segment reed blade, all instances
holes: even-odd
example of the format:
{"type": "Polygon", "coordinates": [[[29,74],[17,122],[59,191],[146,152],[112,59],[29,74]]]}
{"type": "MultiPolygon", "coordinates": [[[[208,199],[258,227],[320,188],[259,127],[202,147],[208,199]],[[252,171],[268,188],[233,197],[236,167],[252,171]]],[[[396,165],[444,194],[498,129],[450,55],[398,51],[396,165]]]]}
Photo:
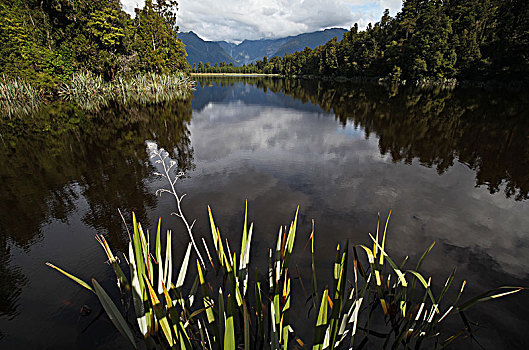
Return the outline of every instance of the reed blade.
{"type": "Polygon", "coordinates": [[[105,311],[114,325],[123,336],[128,339],[135,349],[137,348],[132,331],[123,317],[116,306],[108,295],[96,280],[92,278],[92,282],[94,289],[94,291],[101,303],[105,311]]]}
{"type": "Polygon", "coordinates": [[[314,333],[313,347],[311,348],[314,350],[321,350],[323,349],[326,336],[328,328],[327,322],[328,304],[328,288],[326,287],[323,294],[317,319],[315,332],[314,333]]]}
{"type": "Polygon", "coordinates": [[[129,268],[131,275],[132,291],[131,289],[134,308],[138,325],[143,336],[147,337],[149,331],[147,325],[146,315],[143,300],[143,292],[140,285],[139,280],[138,273],[135,260],[135,255],[133,251],[132,244],[133,243],[129,242],[129,268]]]}
{"type": "Polygon", "coordinates": [[[235,308],[232,295],[228,293],[227,300],[227,311],[226,315],[227,315],[225,326],[224,340],[224,344],[223,349],[228,350],[235,350],[236,346],[235,339],[234,314],[235,308]]]}
{"type": "Polygon", "coordinates": [[[161,327],[163,333],[168,343],[172,347],[175,342],[168,320],[167,316],[163,307],[153,288],[146,277],[146,284],[148,288],[150,298],[157,321],[161,327]]]}
{"type": "Polygon", "coordinates": [[[189,262],[190,258],[190,255],[192,247],[192,243],[190,242],[186,251],[179,273],[176,285],[175,287],[178,288],[182,287],[184,283],[187,272],[189,262]]]}
{"type": "Polygon", "coordinates": [[[162,286],[164,281],[164,272],[162,260],[161,249],[161,218],[159,218],[157,229],[156,237],[155,252],[156,260],[158,267],[158,294],[160,294],[164,291],[162,286]]]}
{"type": "Polygon", "coordinates": [[[45,263],[45,264],[50,267],[58,271],[67,277],[71,279],[85,288],[95,293],[94,289],[87,284],[87,283],[76,277],[67,272],[52,264],[48,262],[45,263]]]}

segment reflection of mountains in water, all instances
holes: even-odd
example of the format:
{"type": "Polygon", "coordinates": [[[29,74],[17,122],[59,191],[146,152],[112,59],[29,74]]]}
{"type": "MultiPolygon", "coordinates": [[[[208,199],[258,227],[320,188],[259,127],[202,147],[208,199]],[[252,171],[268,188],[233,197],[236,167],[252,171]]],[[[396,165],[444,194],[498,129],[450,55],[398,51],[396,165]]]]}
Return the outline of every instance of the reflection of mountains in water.
{"type": "MultiPolygon", "coordinates": [[[[300,102],[300,108],[311,108],[305,103],[310,102],[328,112],[333,111],[336,119],[344,125],[351,123],[363,129],[367,138],[373,133],[378,137],[380,153],[391,155],[393,161],[409,163],[416,158],[423,166],[434,167],[442,174],[453,165],[455,160],[465,164],[476,172],[476,186],[485,185],[492,194],[503,190],[506,196],[520,200],[529,199],[529,99],[521,93],[467,89],[457,89],[452,91],[403,89],[394,96],[379,85],[354,85],[343,83],[306,80],[263,79],[247,77],[243,78],[215,78],[215,82],[226,85],[244,81],[265,91],[269,90],[293,97],[300,102]]],[[[281,104],[286,102],[269,100],[270,104],[281,104]]],[[[298,108],[297,104],[290,102],[289,107],[298,108]]],[[[199,84],[208,84],[207,80],[199,80],[199,84]]]]}

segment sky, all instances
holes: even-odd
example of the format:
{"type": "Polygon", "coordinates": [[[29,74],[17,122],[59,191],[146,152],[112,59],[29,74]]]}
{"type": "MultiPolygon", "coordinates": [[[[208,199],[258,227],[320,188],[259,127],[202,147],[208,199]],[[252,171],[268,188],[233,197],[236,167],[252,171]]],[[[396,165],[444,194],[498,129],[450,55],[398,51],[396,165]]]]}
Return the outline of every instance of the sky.
{"type": "MultiPolygon", "coordinates": [[[[340,27],[348,29],[356,22],[360,28],[365,28],[369,22],[377,22],[386,8],[390,10],[390,15],[395,15],[401,8],[402,0],[329,0],[325,1],[317,0],[273,0],[265,1],[249,0],[245,1],[237,0],[179,0],[178,23],[181,32],[193,31],[205,40],[239,42],[245,39],[277,38],[321,30],[327,28],[340,27]]],[[[125,11],[133,15],[135,7],[142,7],[145,0],[121,0],[125,11]]]]}

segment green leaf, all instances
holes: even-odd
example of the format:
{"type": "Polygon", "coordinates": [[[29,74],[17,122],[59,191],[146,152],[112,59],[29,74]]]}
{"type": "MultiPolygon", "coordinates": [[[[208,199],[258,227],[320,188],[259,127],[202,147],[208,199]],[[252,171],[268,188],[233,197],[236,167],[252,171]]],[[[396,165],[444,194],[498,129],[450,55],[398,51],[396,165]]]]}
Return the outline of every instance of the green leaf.
{"type": "Polygon", "coordinates": [[[203,297],[203,302],[206,309],[206,313],[208,322],[214,333],[216,339],[218,339],[218,334],[216,331],[215,317],[213,311],[214,303],[210,296],[208,291],[208,287],[206,284],[200,263],[197,259],[197,267],[199,275],[199,280],[203,297]]]}
{"type": "Polygon", "coordinates": [[[431,291],[431,289],[429,285],[420,273],[417,272],[412,270],[408,270],[405,272],[408,272],[414,275],[419,280],[426,290],[429,297],[433,304],[436,305],[436,301],[431,291]]]}
{"type": "Polygon", "coordinates": [[[128,281],[118,263],[114,255],[111,250],[111,249],[103,235],[96,235],[96,239],[100,244],[103,248],[112,266],[117,278],[119,287],[125,290],[130,290],[130,286],[128,281]]]}
{"type": "Polygon", "coordinates": [[[131,274],[132,292],[133,301],[136,317],[140,331],[145,338],[148,334],[147,319],[146,321],[145,308],[142,296],[143,296],[143,292],[140,285],[139,280],[134,254],[131,241],[129,244],[129,269],[131,274]]]}
{"type": "MultiPolygon", "coordinates": [[[[390,210],[387,218],[384,230],[382,242],[382,246],[381,247],[383,251],[385,249],[385,245],[387,229],[389,221],[391,214],[392,211],[390,210]]],[[[384,260],[383,255],[382,256],[381,254],[379,263],[382,268],[384,260]]]]}
{"type": "Polygon", "coordinates": [[[158,267],[158,294],[161,294],[163,291],[162,285],[164,280],[163,265],[162,261],[161,248],[161,231],[161,218],[159,218],[157,229],[156,238],[155,254],[158,267]]]}
{"type": "Polygon", "coordinates": [[[188,245],[184,259],[181,266],[176,285],[176,288],[179,288],[183,286],[184,282],[187,272],[190,256],[191,251],[192,247],[191,241],[188,245]]]}
{"type": "Polygon", "coordinates": [[[407,282],[404,275],[393,261],[389,257],[387,253],[385,251],[372,236],[371,234],[370,236],[377,246],[381,251],[385,258],[396,273],[403,287],[407,287],[407,282]]]}
{"type": "Polygon", "coordinates": [[[287,239],[285,256],[284,258],[281,270],[284,271],[288,266],[289,261],[292,253],[295,240],[297,223],[298,215],[299,211],[299,207],[298,205],[296,212],[294,220],[290,227],[287,239]]]}
{"type": "Polygon", "coordinates": [[[457,306],[458,311],[462,312],[472,307],[476,304],[482,302],[494,299],[519,292],[526,288],[520,287],[515,287],[505,286],[493,289],[492,289],[473,298],[465,302],[458,307],[457,306]],[[504,290],[508,290],[504,292],[500,292],[504,290]],[[492,293],[496,294],[488,295],[492,293]]]}
{"type": "Polygon", "coordinates": [[[172,282],[172,269],[173,265],[172,258],[172,234],[171,230],[167,230],[166,249],[165,263],[164,268],[165,266],[164,273],[164,282],[166,286],[171,286],[172,282]]]}
{"type": "MultiPolygon", "coordinates": [[[[250,350],[250,329],[251,331],[250,322],[250,317],[246,303],[243,303],[243,318],[244,338],[244,350],[250,350]]],[[[285,348],[286,350],[286,346],[285,344],[285,348]]]]}
{"type": "Polygon", "coordinates": [[[109,317],[112,322],[123,336],[129,340],[135,349],[137,348],[132,331],[114,303],[112,301],[108,295],[95,279],[92,279],[92,283],[94,287],[94,291],[101,303],[105,311],[109,317]]]}
{"type": "Polygon", "coordinates": [[[227,317],[225,325],[224,342],[223,349],[228,350],[235,350],[236,346],[235,341],[235,336],[234,319],[233,321],[234,315],[234,306],[233,297],[228,293],[227,300],[227,317]]]}
{"type": "Polygon", "coordinates": [[[172,348],[174,341],[167,317],[163,307],[155,292],[147,278],[145,281],[148,288],[150,299],[153,306],[154,311],[156,318],[162,329],[163,334],[164,334],[166,339],[172,348]]]}
{"type": "Polygon", "coordinates": [[[314,334],[313,346],[312,350],[322,350],[324,342],[327,330],[327,319],[328,301],[329,297],[328,292],[328,287],[326,287],[323,294],[321,301],[320,307],[316,324],[316,328],[314,334]]]}
{"type": "Polygon", "coordinates": [[[45,263],[45,264],[50,267],[58,271],[64,275],[68,277],[82,286],[91,291],[95,293],[95,292],[87,283],[76,277],[67,272],[52,264],[48,262],[45,263]]]}
{"type": "Polygon", "coordinates": [[[241,261],[241,265],[243,260],[246,249],[246,245],[248,236],[247,225],[247,220],[248,204],[246,199],[245,204],[245,216],[244,220],[242,237],[241,244],[241,251],[240,249],[241,255],[240,259],[241,261]]]}

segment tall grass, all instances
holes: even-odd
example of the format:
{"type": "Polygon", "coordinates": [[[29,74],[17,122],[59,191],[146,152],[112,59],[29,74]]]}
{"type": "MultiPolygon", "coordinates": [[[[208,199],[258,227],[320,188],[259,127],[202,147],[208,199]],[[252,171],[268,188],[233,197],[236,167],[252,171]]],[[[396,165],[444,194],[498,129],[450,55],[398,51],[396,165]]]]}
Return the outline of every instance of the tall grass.
{"type": "MultiPolygon", "coordinates": [[[[193,83],[185,73],[167,74],[158,74],[154,73],[138,74],[130,78],[124,78],[120,77],[113,81],[107,82],[102,77],[89,72],[82,71],[74,74],[69,82],[62,85],[57,92],[58,98],[67,101],[74,102],[82,109],[89,112],[96,112],[114,103],[123,105],[134,104],[139,104],[143,105],[159,103],[187,97],[191,94],[193,83]]],[[[9,78],[5,76],[0,76],[0,113],[10,118],[14,116],[27,116],[36,112],[45,100],[43,91],[38,89],[22,78],[9,78]]],[[[46,95],[50,96],[54,95],[54,91],[49,91],[46,95]]]]}
{"type": "Polygon", "coordinates": [[[10,118],[17,115],[28,115],[37,110],[40,104],[42,96],[42,92],[36,88],[29,82],[21,78],[9,78],[4,75],[0,76],[0,113],[10,118]]]}
{"type": "MultiPolygon", "coordinates": [[[[399,265],[388,256],[386,244],[389,215],[383,226],[378,221],[375,235],[369,234],[370,244],[337,246],[331,285],[319,291],[314,254],[316,234],[313,230],[310,236],[312,263],[312,295],[310,301],[317,313],[316,322],[312,325],[313,339],[299,339],[292,323],[291,307],[293,298],[302,297],[294,288],[294,277],[290,264],[296,241],[298,210],[289,226],[280,227],[275,245],[268,249],[267,281],[249,278],[252,267],[250,259],[253,236],[253,224],[248,222],[248,213],[246,205],[241,242],[237,254],[228,240],[224,238],[216,224],[212,211],[207,208],[213,245],[210,249],[202,238],[207,260],[203,260],[193,237],[192,224],[186,224],[190,240],[183,261],[175,261],[172,252],[172,234],[169,229],[165,235],[166,246],[162,246],[161,219],[153,239],[132,214],[133,229],[126,258],[128,273],[123,272],[116,257],[102,235],[97,237],[114,269],[119,288],[134,305],[136,322],[133,328],[94,278],[90,284],[47,262],[47,264],[97,295],[109,317],[121,334],[136,348],[135,334],[141,334],[148,348],[201,349],[271,348],[281,349],[312,342],[312,350],[343,348],[362,348],[374,343],[380,348],[444,348],[461,336],[474,336],[465,312],[479,303],[521,291],[522,287],[503,287],[492,290],[461,302],[465,282],[458,288],[454,300],[447,301],[445,296],[452,287],[455,272],[451,273],[441,291],[433,291],[430,278],[421,274],[421,266],[434,244],[425,251],[413,269],[405,268],[406,260],[399,265]],[[445,319],[458,315],[462,321],[461,329],[453,334],[446,334],[442,326],[445,319]],[[183,289],[186,278],[194,281],[189,291],[183,289]],[[193,248],[199,254],[195,264],[190,263],[193,248]],[[375,329],[377,318],[383,320],[384,329],[375,329]]],[[[163,150],[152,153],[162,165],[171,189],[160,192],[168,192],[176,197],[178,210],[175,214],[184,220],[181,205],[183,197],[179,197],[174,189],[178,176],[171,176],[171,163],[163,150]]]]}
{"type": "Polygon", "coordinates": [[[75,102],[85,110],[90,111],[96,111],[107,106],[112,102],[116,102],[121,104],[136,103],[144,104],[154,103],[158,103],[184,97],[190,93],[190,89],[192,82],[188,76],[183,73],[171,74],[158,74],[154,73],[140,74],[128,79],[120,78],[110,82],[104,81],[101,76],[95,75],[89,72],[79,72],[74,75],[69,83],[63,84],[59,91],[59,96],[66,100],[75,102]]]}

